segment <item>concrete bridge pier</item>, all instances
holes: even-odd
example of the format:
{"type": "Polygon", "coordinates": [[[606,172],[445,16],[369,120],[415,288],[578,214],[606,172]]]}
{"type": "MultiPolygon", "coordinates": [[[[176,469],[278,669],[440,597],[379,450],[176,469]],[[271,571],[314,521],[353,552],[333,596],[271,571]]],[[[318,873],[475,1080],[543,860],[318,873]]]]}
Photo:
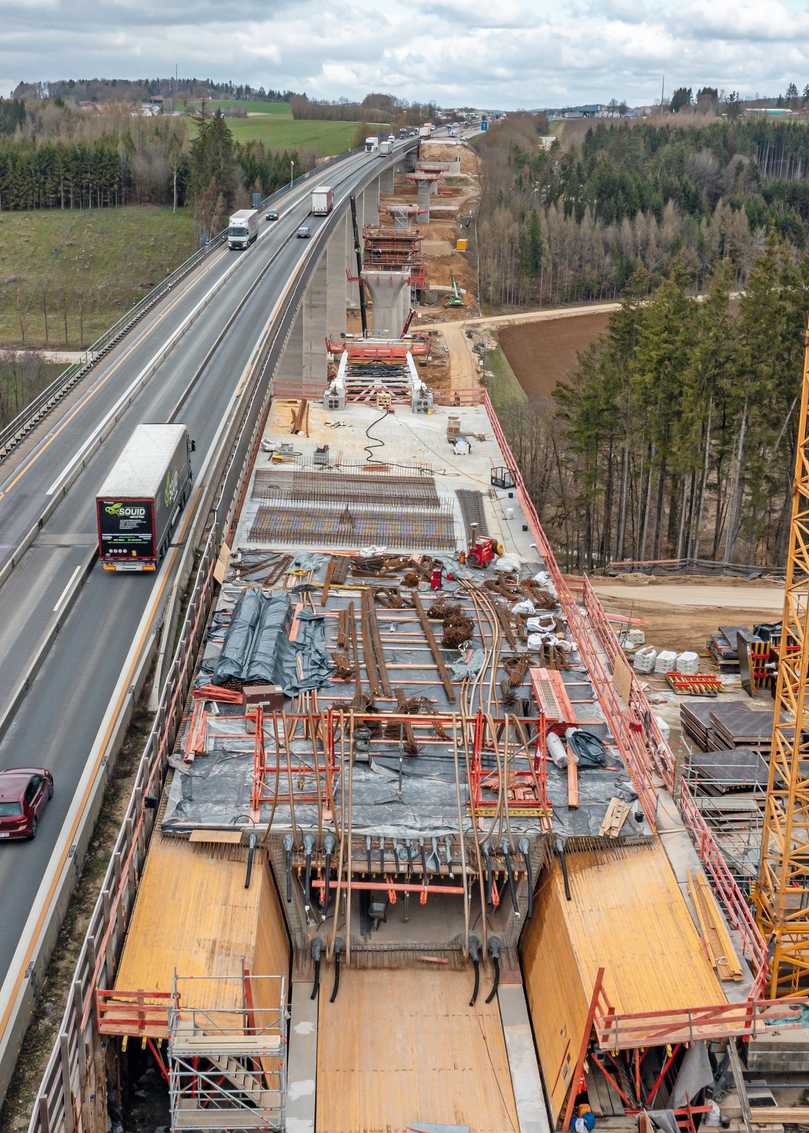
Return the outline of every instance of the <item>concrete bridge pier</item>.
{"type": "Polygon", "coordinates": [[[379,183],[379,188],[381,193],[390,194],[394,193],[395,171],[395,167],[391,167],[380,174],[379,183]]]}
{"type": "Polygon", "coordinates": [[[378,177],[370,185],[366,187],[362,194],[364,222],[364,225],[379,225],[379,200],[380,182],[378,177]]]}
{"type": "Polygon", "coordinates": [[[350,262],[347,255],[346,244],[346,227],[351,227],[348,219],[345,215],[337,224],[327,244],[325,256],[327,279],[326,320],[328,336],[339,336],[346,328],[347,284],[346,269],[350,262]]]}
{"type": "MultiPolygon", "coordinates": [[[[278,397],[297,397],[320,398],[326,385],[326,366],[327,360],[325,340],[328,332],[328,245],[325,253],[320,257],[308,282],[273,377],[273,394],[278,397]]],[[[345,308],[343,306],[343,322],[337,331],[344,329],[345,308]]],[[[333,314],[337,320],[336,310],[333,314]]]]}
{"type": "Polygon", "coordinates": [[[400,271],[392,270],[364,269],[362,275],[370,291],[373,302],[373,335],[379,337],[399,337],[410,307],[410,270],[400,271]]]}

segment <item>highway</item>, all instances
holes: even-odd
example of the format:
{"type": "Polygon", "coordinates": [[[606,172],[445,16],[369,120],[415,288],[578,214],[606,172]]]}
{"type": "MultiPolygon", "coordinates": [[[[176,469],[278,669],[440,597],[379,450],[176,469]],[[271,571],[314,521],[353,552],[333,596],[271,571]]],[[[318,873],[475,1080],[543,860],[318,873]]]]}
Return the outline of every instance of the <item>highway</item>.
{"type": "MultiPolygon", "coordinates": [[[[216,251],[136,326],[0,469],[0,566],[85,459],[86,465],[0,591],[0,665],[3,673],[0,719],[8,708],[12,692],[56,621],[75,599],[37,674],[0,739],[0,766],[47,766],[54,772],[55,796],[43,816],[34,842],[0,845],[0,972],[7,970],[113,690],[153,588],[171,582],[167,569],[155,575],[113,575],[91,566],[95,537],[94,494],[136,423],[169,420],[178,401],[184,400],[176,419],[186,423],[196,443],[195,473],[202,465],[270,311],[284,293],[294,268],[311,243],[295,238],[295,229],[307,217],[312,180],[288,191],[277,205],[281,220],[261,226],[258,242],[246,252],[216,251]],[[206,296],[207,307],[175,342],[99,448],[92,441],[101,423],[206,296]],[[201,373],[202,361],[224,329],[228,331],[201,373]],[[258,276],[273,261],[258,284],[258,276]]],[[[330,167],[326,178],[335,188],[336,205],[379,163],[377,155],[353,155],[330,167]]],[[[323,221],[312,218],[313,231],[323,221]]]]}

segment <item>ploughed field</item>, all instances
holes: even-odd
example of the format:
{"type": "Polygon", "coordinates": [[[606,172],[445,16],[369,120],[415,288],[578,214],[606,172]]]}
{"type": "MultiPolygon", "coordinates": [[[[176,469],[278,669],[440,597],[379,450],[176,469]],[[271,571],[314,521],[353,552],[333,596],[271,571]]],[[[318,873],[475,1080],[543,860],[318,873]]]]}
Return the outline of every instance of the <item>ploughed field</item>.
{"type": "Polygon", "coordinates": [[[575,367],[578,354],[596,338],[606,331],[609,317],[608,313],[596,313],[589,315],[567,317],[503,327],[498,333],[499,342],[513,371],[529,399],[548,397],[559,382],[564,380],[575,367]]]}

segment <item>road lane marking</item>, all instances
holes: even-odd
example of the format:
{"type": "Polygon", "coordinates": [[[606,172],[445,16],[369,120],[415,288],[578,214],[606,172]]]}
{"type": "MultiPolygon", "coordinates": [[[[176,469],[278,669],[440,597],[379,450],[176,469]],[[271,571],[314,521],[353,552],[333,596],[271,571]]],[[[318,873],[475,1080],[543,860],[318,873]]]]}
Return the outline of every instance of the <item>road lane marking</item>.
{"type": "Polygon", "coordinates": [[[78,564],[74,570],[61,594],[53,608],[53,612],[58,613],[69,595],[72,586],[75,580],[82,568],[82,564],[78,564]]]}

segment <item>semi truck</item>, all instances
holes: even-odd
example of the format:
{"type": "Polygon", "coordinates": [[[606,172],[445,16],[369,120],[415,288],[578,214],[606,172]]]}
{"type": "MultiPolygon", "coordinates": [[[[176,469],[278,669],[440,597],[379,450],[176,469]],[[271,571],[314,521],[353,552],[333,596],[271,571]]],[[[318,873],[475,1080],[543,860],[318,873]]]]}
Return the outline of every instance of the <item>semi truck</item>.
{"type": "Polygon", "coordinates": [[[365,142],[365,152],[375,152],[378,147],[379,141],[378,137],[375,135],[366,137],[365,142]]]}
{"type": "Polygon", "coordinates": [[[333,205],[333,191],[331,187],[321,185],[312,190],[310,211],[313,216],[323,216],[327,215],[332,211],[333,205]]]}
{"type": "Polygon", "coordinates": [[[104,569],[108,571],[154,571],[168,548],[175,525],[189,495],[192,480],[191,455],[195,447],[184,424],[138,424],[100,488],[96,500],[98,555],[104,569]]]}
{"type": "Polygon", "coordinates": [[[244,250],[257,239],[258,234],[259,212],[255,209],[240,210],[231,215],[228,224],[228,245],[230,250],[244,250]]]}

